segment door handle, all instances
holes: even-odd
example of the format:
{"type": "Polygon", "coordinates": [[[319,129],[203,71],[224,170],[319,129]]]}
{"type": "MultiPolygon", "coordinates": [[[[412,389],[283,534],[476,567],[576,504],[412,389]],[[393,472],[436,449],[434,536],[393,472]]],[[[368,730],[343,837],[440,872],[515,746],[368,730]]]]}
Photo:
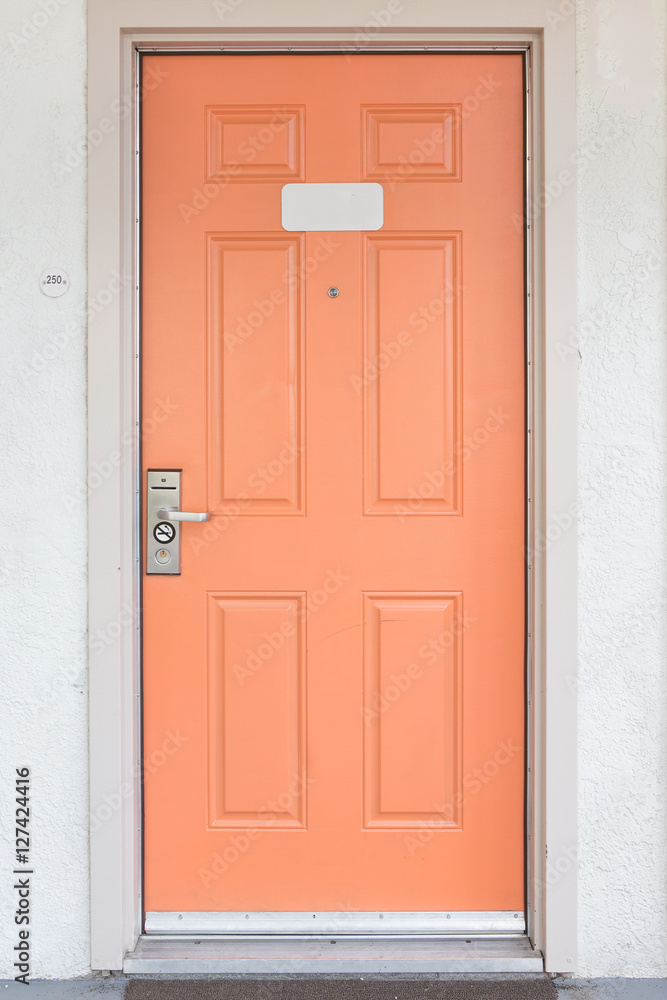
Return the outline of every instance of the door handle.
{"type": "Polygon", "coordinates": [[[175,508],[160,507],[156,512],[158,519],[164,521],[195,522],[204,522],[210,520],[211,516],[210,512],[189,512],[181,511],[175,508]]]}

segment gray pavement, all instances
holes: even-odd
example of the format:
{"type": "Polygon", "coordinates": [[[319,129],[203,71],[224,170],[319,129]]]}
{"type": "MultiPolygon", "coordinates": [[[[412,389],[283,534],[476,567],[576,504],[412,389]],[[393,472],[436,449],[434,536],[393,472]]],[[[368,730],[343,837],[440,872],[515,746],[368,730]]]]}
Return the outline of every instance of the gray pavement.
{"type": "Polygon", "coordinates": [[[611,978],[609,979],[579,980],[555,980],[559,1000],[667,1000],[667,979],[641,979],[611,978]]]}

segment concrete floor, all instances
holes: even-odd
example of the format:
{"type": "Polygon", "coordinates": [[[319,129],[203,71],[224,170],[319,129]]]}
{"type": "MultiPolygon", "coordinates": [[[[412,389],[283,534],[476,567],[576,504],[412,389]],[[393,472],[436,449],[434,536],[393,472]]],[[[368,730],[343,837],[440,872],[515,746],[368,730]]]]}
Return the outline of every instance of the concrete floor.
{"type": "Polygon", "coordinates": [[[138,977],[131,980],[120,976],[70,981],[30,981],[30,994],[26,995],[22,984],[11,981],[0,981],[0,1000],[18,1000],[27,996],[32,1000],[667,1000],[667,979],[641,979],[553,980],[546,976],[428,976],[418,979],[406,976],[382,977],[377,976],[359,977],[333,976],[318,977],[202,978],[157,979],[138,977]]]}

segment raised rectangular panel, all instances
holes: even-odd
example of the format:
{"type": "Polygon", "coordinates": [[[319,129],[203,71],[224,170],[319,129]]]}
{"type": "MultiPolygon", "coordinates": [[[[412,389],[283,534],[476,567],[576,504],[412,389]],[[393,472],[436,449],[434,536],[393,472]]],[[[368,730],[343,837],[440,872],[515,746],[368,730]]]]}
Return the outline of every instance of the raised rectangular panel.
{"type": "Polygon", "coordinates": [[[383,105],[362,107],[363,123],[363,161],[362,176],[366,179],[395,183],[401,181],[461,181],[461,105],[383,105]]]}
{"type": "Polygon", "coordinates": [[[222,106],[206,108],[207,124],[207,181],[263,181],[283,181],[287,179],[304,179],[304,108],[300,106],[222,106]]]}
{"type": "Polygon", "coordinates": [[[230,504],[238,514],[303,514],[304,488],[304,411],[302,289],[300,280],[303,251],[302,238],[263,234],[208,236],[209,389],[208,406],[209,473],[209,507],[224,515],[230,504]]]}
{"type": "Polygon", "coordinates": [[[208,592],[208,717],[209,827],[304,828],[306,822],[305,691],[304,594],[225,594],[208,592]]]}
{"type": "Polygon", "coordinates": [[[391,235],[365,238],[364,255],[365,326],[363,364],[359,384],[364,396],[364,509],[367,514],[412,515],[459,514],[462,483],[461,456],[457,446],[461,421],[460,354],[460,233],[391,235]]]}
{"type": "Polygon", "coordinates": [[[462,816],[461,735],[462,593],[448,593],[364,594],[364,828],[460,829],[462,816]]]}

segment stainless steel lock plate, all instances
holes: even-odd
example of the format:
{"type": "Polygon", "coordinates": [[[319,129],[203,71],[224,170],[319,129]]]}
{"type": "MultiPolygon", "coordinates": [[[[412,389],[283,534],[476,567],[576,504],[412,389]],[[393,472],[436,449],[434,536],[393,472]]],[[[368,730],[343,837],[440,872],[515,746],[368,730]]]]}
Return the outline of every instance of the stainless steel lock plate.
{"type": "Polygon", "coordinates": [[[180,523],[164,519],[164,510],[170,508],[176,510],[180,508],[181,470],[149,470],[147,474],[147,527],[146,574],[180,575],[180,523]]]}

